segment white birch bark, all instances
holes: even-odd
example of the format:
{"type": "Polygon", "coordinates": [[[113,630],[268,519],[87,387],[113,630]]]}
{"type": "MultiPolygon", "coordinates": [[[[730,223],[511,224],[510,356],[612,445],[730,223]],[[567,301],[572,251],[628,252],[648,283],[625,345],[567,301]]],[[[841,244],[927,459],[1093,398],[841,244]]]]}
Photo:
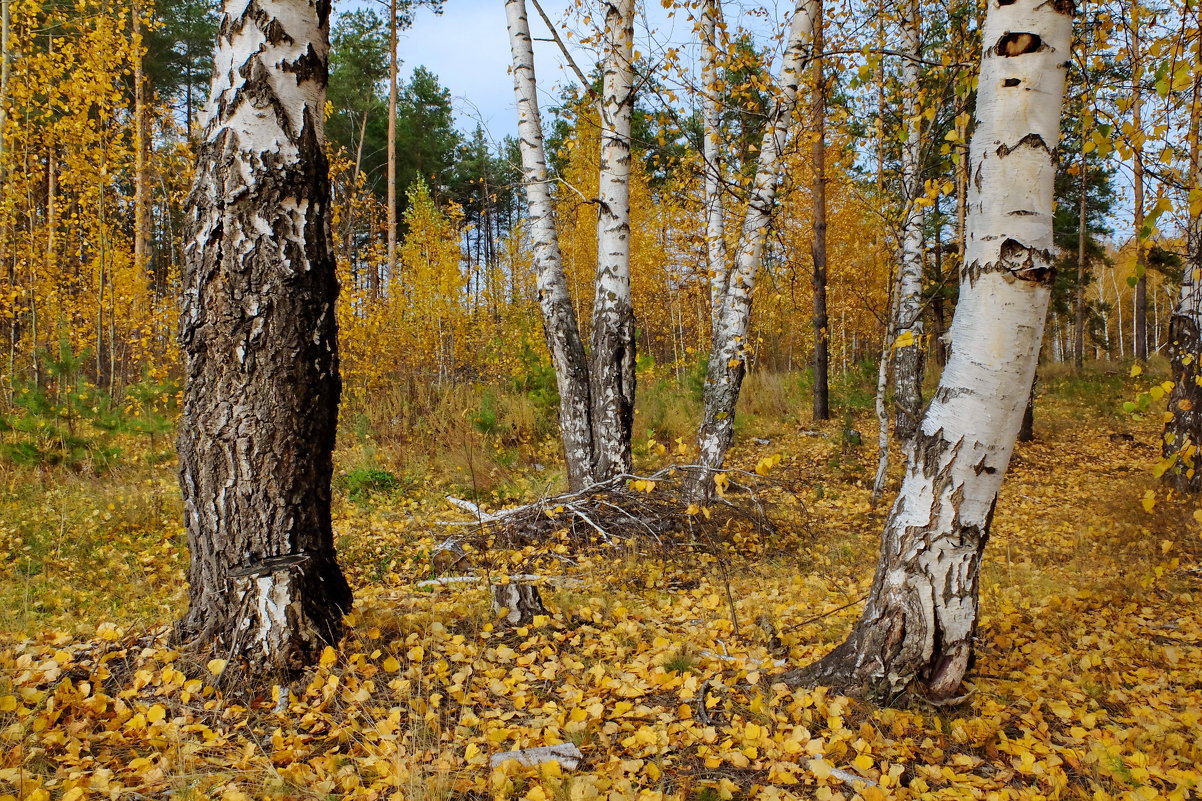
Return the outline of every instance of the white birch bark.
{"type": "Polygon", "coordinates": [[[704,396],[704,417],[698,436],[700,470],[696,470],[688,493],[696,501],[710,497],[713,471],[721,467],[732,439],[735,410],[749,352],[746,340],[752,304],[752,297],[783,166],[783,155],[797,100],[797,92],[808,60],[816,11],[816,0],[797,0],[792,18],[779,73],[777,91],[761,145],[750,198],[741,229],[740,243],[726,291],[709,359],[704,396]]]}
{"type": "Polygon", "coordinates": [[[543,318],[545,337],[555,371],[560,398],[560,422],[570,489],[574,491],[593,483],[593,452],[588,365],[575,311],[570,297],[555,225],[538,100],[533,50],[524,0],[507,0],[505,6],[511,48],[524,186],[528,208],[539,304],[543,318]]]}
{"type": "Polygon", "coordinates": [[[919,66],[921,17],[917,0],[907,0],[901,27],[903,114],[906,134],[901,153],[904,213],[899,259],[899,283],[897,341],[894,363],[896,401],[895,436],[903,442],[909,442],[917,431],[922,412],[923,348],[922,289],[923,285],[922,248],[923,211],[917,200],[923,195],[920,160],[922,129],[919,100],[920,88],[919,66]]]}
{"type": "Polygon", "coordinates": [[[720,93],[718,89],[719,74],[718,61],[720,50],[718,46],[718,34],[722,21],[721,0],[705,0],[702,10],[701,31],[702,49],[701,90],[702,94],[704,183],[706,214],[707,270],[710,282],[711,308],[711,342],[717,342],[722,310],[729,276],[729,269],[725,236],[725,222],[723,196],[725,177],[724,161],[722,155],[720,93]]]}
{"type": "MultiPolygon", "coordinates": [[[[1181,492],[1202,493],[1202,459],[1198,450],[1202,445],[1202,213],[1192,208],[1187,227],[1187,258],[1178,300],[1170,321],[1169,349],[1174,387],[1170,393],[1167,410],[1173,416],[1164,424],[1163,457],[1173,461],[1164,474],[1165,482],[1181,492]]],[[[1202,122],[1202,77],[1195,77],[1189,129],[1189,173],[1190,201],[1198,202],[1197,193],[1202,190],[1202,160],[1199,153],[1199,138],[1202,122]]],[[[1202,52],[1202,40],[1198,46],[1202,52]]]]}
{"type": "Polygon", "coordinates": [[[977,127],[972,140],[966,262],[961,275],[961,294],[952,325],[952,356],[912,446],[913,454],[885,530],[876,575],[863,615],[847,640],[818,663],[786,675],[796,684],[824,684],[864,694],[890,697],[915,688],[938,700],[955,694],[968,667],[978,615],[978,576],[995,504],[1009,462],[1035,372],[1051,288],[1053,255],[1052,210],[1055,157],[1072,29],[1072,6],[1070,0],[1016,0],[1000,6],[995,0],[988,5],[977,107],[977,127]]]}
{"type": "Polygon", "coordinates": [[[629,179],[631,167],[630,137],[633,106],[633,0],[605,0],[604,61],[601,113],[601,141],[597,233],[597,268],[593,314],[591,365],[591,393],[595,478],[603,481],[630,471],[635,385],[634,318],[630,290],[630,216],[629,179]]]}

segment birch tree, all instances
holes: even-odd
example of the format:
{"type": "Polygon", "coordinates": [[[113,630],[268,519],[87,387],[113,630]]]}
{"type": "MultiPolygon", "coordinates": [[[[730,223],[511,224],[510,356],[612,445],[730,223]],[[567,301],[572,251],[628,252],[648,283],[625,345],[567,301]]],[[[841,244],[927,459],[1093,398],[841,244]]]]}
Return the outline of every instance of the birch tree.
{"type": "MultiPolygon", "coordinates": [[[[1195,75],[1190,109],[1189,136],[1187,252],[1179,298],[1170,322],[1169,351],[1174,386],[1169,396],[1167,411],[1171,416],[1164,425],[1163,454],[1168,463],[1164,478],[1169,485],[1183,492],[1202,493],[1202,472],[1199,468],[1199,450],[1202,446],[1202,160],[1199,153],[1199,140],[1202,112],[1202,75],[1195,75]]],[[[1202,60],[1202,30],[1199,31],[1197,57],[1202,60]]]]}
{"type": "Polygon", "coordinates": [[[554,219],[539,105],[532,43],[524,0],[507,0],[505,7],[512,55],[523,183],[527,201],[539,301],[547,345],[555,371],[560,400],[559,416],[570,490],[578,490],[594,482],[589,368],[576,314],[569,293],[554,219]]]}
{"type": "Polygon", "coordinates": [[[334,310],[337,287],[329,237],[329,186],[323,146],[323,122],[327,73],[329,0],[226,0],[216,48],[213,84],[190,209],[180,341],[186,356],[184,405],[179,441],[184,515],[190,553],[190,608],[176,628],[179,638],[196,650],[244,660],[251,674],[288,672],[309,663],[325,644],[337,643],[353,597],[335,558],[330,516],[330,481],[340,388],[334,310]]]}
{"type": "Polygon", "coordinates": [[[777,82],[778,86],[760,147],[756,171],[741,229],[738,248],[721,302],[707,369],[704,393],[704,415],[698,438],[700,468],[694,472],[688,493],[692,501],[703,501],[710,496],[714,471],[721,467],[733,437],[734,414],[749,355],[746,339],[752,305],[752,297],[775,202],[789,129],[797,102],[797,94],[809,57],[817,0],[797,0],[790,24],[777,82]]]}
{"type": "Polygon", "coordinates": [[[920,162],[922,143],[922,120],[919,98],[921,89],[919,72],[921,19],[917,0],[906,0],[901,26],[902,40],[902,84],[905,137],[901,153],[901,167],[903,190],[903,213],[898,274],[897,338],[895,342],[894,369],[896,398],[895,437],[904,442],[912,441],[922,416],[923,351],[922,252],[923,209],[918,202],[923,192],[920,162]]]}
{"type": "Polygon", "coordinates": [[[634,0],[605,0],[604,57],[601,108],[601,143],[597,233],[598,260],[593,317],[590,373],[595,471],[598,478],[606,479],[630,471],[635,387],[635,353],[634,318],[630,289],[630,207],[629,184],[631,164],[630,135],[634,101],[632,60],[634,0]]]}
{"type": "Polygon", "coordinates": [[[723,301],[726,293],[729,276],[728,257],[725,236],[725,212],[723,198],[725,172],[721,134],[721,112],[718,59],[720,52],[718,36],[723,24],[721,0],[705,0],[702,8],[701,31],[702,55],[701,77],[703,138],[704,186],[706,213],[706,237],[707,271],[710,281],[711,313],[711,341],[718,341],[723,301]]]}
{"type": "Polygon", "coordinates": [[[959,300],[951,328],[952,352],[938,388],[916,434],[903,483],[884,530],[878,566],[864,612],[847,640],[817,663],[785,675],[789,683],[827,686],[886,698],[916,688],[935,700],[954,696],[969,665],[978,617],[978,576],[994,510],[1034,376],[1051,289],[1053,237],[1052,220],[1056,147],[1074,12],[1068,0],[991,0],[985,21],[975,129],[971,144],[966,253],[959,300]]]}

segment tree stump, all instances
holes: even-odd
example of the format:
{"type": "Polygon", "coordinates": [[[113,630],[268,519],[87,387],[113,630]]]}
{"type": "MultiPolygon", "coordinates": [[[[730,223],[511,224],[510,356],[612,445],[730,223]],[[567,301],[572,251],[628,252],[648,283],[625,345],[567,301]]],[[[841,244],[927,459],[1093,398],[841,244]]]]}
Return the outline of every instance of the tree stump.
{"type": "Polygon", "coordinates": [[[535,616],[548,614],[536,585],[527,583],[496,584],[492,588],[492,607],[494,614],[500,615],[505,610],[503,621],[507,624],[514,626],[526,625],[532,622],[535,616]]]}

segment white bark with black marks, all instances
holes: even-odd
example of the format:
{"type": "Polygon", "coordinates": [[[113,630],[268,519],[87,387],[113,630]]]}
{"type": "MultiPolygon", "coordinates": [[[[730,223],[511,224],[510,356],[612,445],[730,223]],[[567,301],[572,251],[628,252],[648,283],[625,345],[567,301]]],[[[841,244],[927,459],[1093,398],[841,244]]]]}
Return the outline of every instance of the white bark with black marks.
{"type": "Polygon", "coordinates": [[[252,674],[289,673],[310,664],[325,645],[337,643],[353,597],[336,561],[330,518],[330,482],[340,386],[334,308],[337,289],[328,222],[330,191],[322,138],[327,72],[329,0],[226,0],[218,35],[212,91],[191,198],[180,337],[186,380],[179,440],[181,488],[190,553],[190,608],[177,627],[178,638],[193,649],[243,661],[252,674]]]}
{"type": "Polygon", "coordinates": [[[848,639],[819,662],[784,676],[790,683],[828,686],[884,698],[916,688],[935,700],[954,696],[969,665],[978,617],[978,575],[997,497],[1010,460],[1035,371],[1052,281],[1052,209],[1055,156],[1074,14],[1069,0],[990,0],[984,29],[976,130],[972,139],[966,260],[961,277],[961,294],[952,325],[950,360],[916,436],[902,486],[887,523],[875,578],[864,612],[848,639]]]}
{"type": "Polygon", "coordinates": [[[701,75],[703,143],[704,191],[706,213],[707,270],[710,282],[711,308],[711,342],[717,342],[721,319],[721,314],[730,272],[725,237],[725,216],[723,193],[726,180],[721,138],[721,106],[719,88],[719,53],[718,38],[722,23],[722,8],[720,0],[704,0],[701,23],[702,62],[701,75]]]}
{"type": "Polygon", "coordinates": [[[630,472],[635,386],[635,326],[630,287],[630,219],[631,125],[634,102],[633,71],[633,0],[604,0],[605,27],[603,37],[604,59],[601,108],[601,143],[597,231],[597,269],[593,315],[591,359],[591,396],[595,477],[602,481],[630,472]]]}
{"type": "Polygon", "coordinates": [[[505,7],[510,39],[518,119],[519,148],[533,245],[538,295],[547,345],[555,371],[560,399],[559,415],[570,490],[574,491],[594,483],[593,452],[588,363],[576,315],[569,292],[555,225],[538,100],[532,43],[524,0],[507,0],[505,7]]]}
{"type": "Polygon", "coordinates": [[[728,283],[709,359],[704,394],[704,416],[698,438],[699,452],[698,465],[688,492],[694,501],[703,501],[711,497],[713,473],[722,466],[733,436],[734,415],[749,353],[747,337],[754,290],[783,168],[783,155],[797,102],[797,94],[810,54],[813,25],[816,15],[816,0],[798,0],[791,21],[778,78],[778,87],[760,148],[756,172],[741,231],[740,244],[728,283]]]}
{"type": "MultiPolygon", "coordinates": [[[[1187,255],[1179,298],[1170,320],[1169,347],[1173,384],[1169,397],[1167,411],[1173,416],[1165,423],[1163,441],[1163,456],[1173,461],[1164,474],[1165,482],[1179,491],[1193,493],[1202,492],[1202,394],[1202,214],[1195,212],[1190,215],[1187,227],[1187,255]]],[[[1189,168],[1190,188],[1196,192],[1202,185],[1202,159],[1199,154],[1199,137],[1202,125],[1202,77],[1195,77],[1189,131],[1190,161],[1189,168]]],[[[1202,40],[1197,45],[1202,52],[1202,40]]]]}
{"type": "Polygon", "coordinates": [[[894,357],[895,395],[895,435],[901,442],[910,442],[917,431],[922,413],[922,386],[924,371],[923,333],[923,298],[922,230],[924,215],[919,201],[924,192],[921,170],[922,133],[923,123],[920,106],[921,17],[917,0],[907,0],[905,12],[901,21],[902,49],[901,67],[905,137],[901,152],[901,165],[903,192],[903,215],[901,241],[898,257],[898,279],[899,283],[897,341],[894,357]]]}

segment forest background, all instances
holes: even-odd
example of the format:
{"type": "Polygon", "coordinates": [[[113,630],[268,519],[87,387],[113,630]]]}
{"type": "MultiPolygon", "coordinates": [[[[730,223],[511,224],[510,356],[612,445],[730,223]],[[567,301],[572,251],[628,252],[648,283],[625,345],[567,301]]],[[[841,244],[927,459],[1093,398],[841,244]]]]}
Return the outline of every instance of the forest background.
{"type": "MultiPolygon", "coordinates": [[[[5,0],[4,84],[0,100],[0,330],[6,335],[0,374],[7,504],[1,546],[10,564],[2,628],[17,632],[92,626],[107,618],[161,622],[179,611],[150,587],[111,597],[112,585],[61,587],[80,559],[142,548],[149,574],[167,576],[179,559],[171,443],[179,400],[178,316],[183,224],[211,59],[214,9],[201,0],[5,0]]],[[[351,518],[384,503],[412,504],[430,485],[492,506],[528,499],[559,483],[555,381],[545,354],[515,141],[457,127],[453,100],[434,73],[418,68],[398,87],[395,170],[387,165],[389,38],[385,15],[363,5],[335,16],[327,128],[335,204],[331,222],[342,289],[338,310],[344,386],[338,480],[351,518]],[[388,173],[395,181],[396,256],[388,256],[388,173]]],[[[1082,7],[1062,136],[1055,235],[1061,251],[1042,364],[1050,411],[1062,419],[1064,398],[1090,422],[1124,420],[1156,448],[1133,459],[1158,470],[1158,437],[1169,321],[1184,273],[1185,229],[1202,204],[1188,178],[1191,110],[1197,105],[1197,6],[1135,2],[1082,7]],[[1077,359],[1087,377],[1069,378],[1077,359]]],[[[923,6],[920,89],[913,116],[901,112],[904,77],[895,51],[901,16],[851,5],[828,7],[826,115],[830,344],[837,432],[870,426],[879,359],[898,348],[889,326],[903,219],[915,205],[922,210],[923,346],[937,373],[957,295],[967,148],[981,8],[967,4],[923,6]],[[906,131],[917,117],[922,133],[921,194],[909,198],[900,177],[906,131]]],[[[640,396],[634,441],[642,465],[669,453],[687,458],[698,421],[711,324],[695,53],[667,45],[635,60],[641,89],[635,115],[631,269],[638,330],[640,396]]],[[[806,408],[812,381],[812,113],[795,122],[752,322],[753,360],[740,434],[779,437],[811,426],[806,408]]],[[[556,86],[548,144],[564,260],[581,321],[587,326],[594,264],[599,137],[596,117],[580,85],[556,86]]],[[[732,218],[746,198],[769,104],[778,42],[736,22],[724,33],[723,126],[734,176],[732,218]]],[[[413,555],[390,542],[351,546],[363,582],[409,574],[413,555]]],[[[1116,794],[1145,787],[1122,761],[1100,768],[1116,794]]],[[[820,457],[849,483],[868,484],[841,446],[820,457]]],[[[1132,481],[1131,507],[1152,514],[1163,491],[1132,481]]],[[[587,42],[591,32],[587,7],[555,20],[587,42]]]]}

